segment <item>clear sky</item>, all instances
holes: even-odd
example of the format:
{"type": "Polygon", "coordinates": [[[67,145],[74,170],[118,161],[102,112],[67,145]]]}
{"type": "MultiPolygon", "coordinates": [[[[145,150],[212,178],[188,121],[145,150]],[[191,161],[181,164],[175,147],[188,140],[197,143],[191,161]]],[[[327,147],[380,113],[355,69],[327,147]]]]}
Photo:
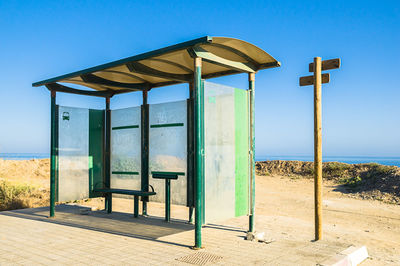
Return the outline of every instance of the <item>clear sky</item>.
{"type": "MultiPolygon", "coordinates": [[[[0,0],[0,153],[8,152],[47,153],[49,148],[50,93],[44,88],[32,88],[31,83],[37,81],[207,35],[239,38],[261,47],[281,62],[283,67],[262,71],[256,75],[256,146],[257,156],[270,155],[311,155],[313,151],[313,100],[312,87],[298,87],[299,76],[309,75],[308,65],[316,55],[326,59],[341,57],[342,68],[330,71],[332,82],[323,86],[323,151],[324,155],[387,156],[400,156],[400,66],[400,1],[176,1],[12,1],[0,0]]],[[[187,86],[176,86],[168,90],[161,88],[150,92],[150,103],[187,98],[187,86]]],[[[58,103],[62,105],[97,108],[104,108],[103,99],[59,94],[58,103]]],[[[140,92],[113,98],[112,108],[140,105],[140,92]]],[[[216,79],[210,81],[246,88],[247,78],[244,74],[233,77],[216,79]]]]}

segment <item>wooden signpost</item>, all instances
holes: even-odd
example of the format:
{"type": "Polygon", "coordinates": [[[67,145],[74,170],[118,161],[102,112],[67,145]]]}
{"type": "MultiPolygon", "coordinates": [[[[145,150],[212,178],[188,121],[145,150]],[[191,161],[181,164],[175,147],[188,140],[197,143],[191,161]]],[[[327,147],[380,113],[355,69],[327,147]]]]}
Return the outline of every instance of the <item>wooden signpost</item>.
{"type": "Polygon", "coordinates": [[[340,58],[322,61],[321,62],[321,57],[315,57],[314,62],[309,64],[309,72],[314,72],[313,76],[300,77],[300,86],[314,85],[314,192],[315,214],[315,240],[320,240],[322,237],[322,135],[321,106],[321,83],[329,83],[330,79],[329,73],[321,74],[321,71],[340,68],[340,58]]]}

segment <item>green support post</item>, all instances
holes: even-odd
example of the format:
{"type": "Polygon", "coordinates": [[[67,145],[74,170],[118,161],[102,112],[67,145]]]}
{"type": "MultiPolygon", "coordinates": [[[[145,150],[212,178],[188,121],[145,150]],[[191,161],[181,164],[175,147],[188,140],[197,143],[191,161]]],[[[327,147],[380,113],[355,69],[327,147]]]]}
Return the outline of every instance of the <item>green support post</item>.
{"type": "Polygon", "coordinates": [[[202,237],[201,232],[203,220],[202,216],[203,212],[202,200],[203,198],[202,192],[203,184],[203,168],[204,148],[202,139],[203,131],[203,121],[202,123],[203,118],[202,109],[203,99],[202,82],[201,77],[202,59],[197,56],[194,60],[194,65],[195,73],[194,71],[195,110],[195,167],[196,171],[195,178],[196,191],[195,206],[195,244],[194,248],[197,249],[202,248],[202,237]]]}
{"type": "Polygon", "coordinates": [[[166,192],[165,201],[165,220],[166,222],[170,222],[170,203],[171,199],[170,194],[170,184],[171,180],[170,179],[166,179],[165,182],[165,194],[166,192]]]}
{"type": "Polygon", "coordinates": [[[136,219],[139,215],[139,196],[136,196],[135,194],[134,199],[134,216],[136,219]]]}
{"type": "Polygon", "coordinates": [[[58,138],[56,120],[57,122],[56,115],[56,91],[51,90],[51,147],[50,154],[51,152],[50,161],[51,159],[50,166],[50,215],[49,217],[51,218],[55,216],[55,211],[56,191],[56,187],[57,165],[57,149],[56,144],[58,138]]]}
{"type": "MultiPolygon", "coordinates": [[[[105,138],[106,142],[105,149],[105,186],[106,188],[110,188],[111,172],[110,174],[111,163],[110,159],[111,151],[111,118],[110,101],[110,97],[106,97],[106,126],[105,130],[106,130],[105,138]]],[[[107,210],[107,214],[112,212],[112,196],[111,192],[106,194],[105,203],[105,209],[107,210]]]]}
{"type": "Polygon", "coordinates": [[[249,232],[254,232],[255,222],[254,224],[255,206],[255,73],[249,73],[249,81],[250,113],[250,120],[249,118],[250,126],[250,183],[250,187],[251,187],[250,191],[251,195],[250,196],[250,200],[251,204],[250,204],[249,227],[249,232]]]}
{"type": "MultiPolygon", "coordinates": [[[[143,93],[143,104],[141,110],[141,152],[142,150],[141,157],[141,191],[148,191],[149,179],[149,121],[149,116],[148,93],[148,89],[146,89],[142,91],[143,93]]],[[[147,215],[147,205],[148,197],[142,197],[142,215],[147,215]]]]}
{"type": "Polygon", "coordinates": [[[189,86],[189,98],[187,101],[187,205],[189,208],[189,223],[193,224],[193,214],[195,203],[195,189],[194,175],[195,177],[194,168],[195,170],[194,163],[194,105],[194,83],[190,81],[189,86]]]}

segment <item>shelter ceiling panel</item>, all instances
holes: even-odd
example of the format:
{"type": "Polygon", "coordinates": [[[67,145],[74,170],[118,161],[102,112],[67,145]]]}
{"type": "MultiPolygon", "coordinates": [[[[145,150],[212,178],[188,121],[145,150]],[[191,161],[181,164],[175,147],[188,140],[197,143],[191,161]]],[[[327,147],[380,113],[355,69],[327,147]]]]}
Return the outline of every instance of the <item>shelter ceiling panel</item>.
{"type": "MultiPolygon", "coordinates": [[[[116,91],[121,90],[125,90],[128,88],[124,88],[115,86],[109,86],[111,85],[104,86],[93,83],[87,82],[78,79],[81,79],[79,78],[72,78],[74,79],[69,79],[62,82],[76,84],[81,85],[97,90],[109,90],[111,89],[116,91]]],[[[137,89],[131,89],[129,90],[136,91],[140,91],[137,89]]]]}
{"type": "Polygon", "coordinates": [[[226,48],[224,48],[221,46],[214,46],[211,44],[206,44],[202,45],[198,45],[202,48],[213,54],[226,59],[239,62],[248,62],[248,60],[247,60],[241,56],[231,51],[226,48]]]}
{"type": "Polygon", "coordinates": [[[170,60],[158,58],[154,58],[156,59],[146,59],[139,62],[151,68],[159,70],[165,72],[177,74],[190,74],[194,72],[185,64],[183,64],[178,60],[170,60]]]}
{"type": "Polygon", "coordinates": [[[69,79],[63,80],[62,79],[61,83],[68,83],[80,85],[96,90],[100,91],[104,91],[109,89],[109,88],[99,85],[95,84],[91,84],[83,81],[81,78],[77,77],[69,79]]]}
{"type": "Polygon", "coordinates": [[[215,63],[210,63],[203,60],[202,65],[202,75],[204,75],[221,72],[231,70],[233,69],[229,68],[214,64],[215,63]]]}
{"type": "Polygon", "coordinates": [[[240,40],[231,38],[219,37],[213,37],[213,41],[211,42],[218,44],[225,45],[238,50],[252,58],[257,62],[260,64],[276,62],[276,60],[271,56],[267,53],[261,49],[247,42],[240,40]]]}
{"type": "Polygon", "coordinates": [[[128,83],[135,84],[148,82],[149,81],[140,78],[130,73],[125,72],[121,72],[113,70],[103,70],[105,71],[94,72],[93,74],[99,77],[109,80],[124,83],[128,83]]]}
{"type": "Polygon", "coordinates": [[[170,61],[178,63],[183,66],[185,67],[192,72],[194,71],[194,64],[193,59],[186,50],[181,50],[174,52],[155,57],[155,59],[167,60],[170,61]]]}

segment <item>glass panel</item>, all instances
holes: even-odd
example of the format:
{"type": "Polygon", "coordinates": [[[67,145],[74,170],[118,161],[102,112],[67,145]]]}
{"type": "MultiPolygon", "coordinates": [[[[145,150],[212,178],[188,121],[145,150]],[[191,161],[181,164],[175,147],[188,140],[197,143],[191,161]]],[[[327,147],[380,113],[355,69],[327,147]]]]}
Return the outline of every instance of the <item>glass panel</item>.
{"type": "Polygon", "coordinates": [[[205,143],[205,219],[206,223],[219,221],[235,217],[235,127],[234,88],[208,82],[204,82],[204,89],[205,143]]]}
{"type": "Polygon", "coordinates": [[[70,201],[82,199],[89,197],[89,141],[89,113],[88,109],[67,107],[59,106],[59,152],[58,201],[70,201]]]}
{"type": "Polygon", "coordinates": [[[187,174],[186,176],[187,162],[187,100],[174,102],[150,105],[149,114],[150,131],[149,134],[149,167],[150,175],[149,182],[154,188],[158,195],[150,197],[151,201],[164,202],[165,198],[165,180],[153,179],[151,175],[151,171],[172,172],[177,172],[185,174],[178,176],[178,180],[171,180],[171,200],[172,204],[186,205],[187,199],[187,174]]]}
{"type": "Polygon", "coordinates": [[[111,125],[112,129],[111,136],[111,188],[125,189],[140,190],[141,188],[141,117],[141,107],[131,107],[133,108],[128,108],[111,111],[111,125]]]}

